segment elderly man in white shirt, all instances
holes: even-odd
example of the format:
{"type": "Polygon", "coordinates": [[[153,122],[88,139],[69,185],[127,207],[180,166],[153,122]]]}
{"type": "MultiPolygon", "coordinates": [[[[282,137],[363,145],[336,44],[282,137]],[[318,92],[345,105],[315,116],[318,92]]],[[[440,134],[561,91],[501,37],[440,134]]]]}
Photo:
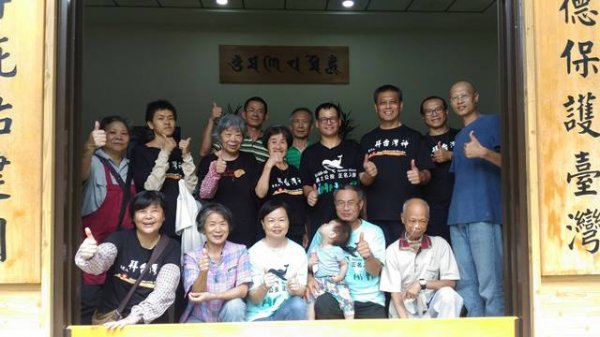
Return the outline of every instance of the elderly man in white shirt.
{"type": "Polygon", "coordinates": [[[458,268],[450,246],[443,238],[424,234],[427,228],[429,217],[429,207],[424,200],[417,198],[407,200],[404,204],[401,219],[405,227],[405,233],[387,248],[385,262],[382,272],[380,284],[380,290],[392,293],[389,314],[390,318],[419,318],[423,317],[440,318],[448,318],[459,317],[463,304],[463,299],[454,289],[456,281],[460,279],[458,268]]]}

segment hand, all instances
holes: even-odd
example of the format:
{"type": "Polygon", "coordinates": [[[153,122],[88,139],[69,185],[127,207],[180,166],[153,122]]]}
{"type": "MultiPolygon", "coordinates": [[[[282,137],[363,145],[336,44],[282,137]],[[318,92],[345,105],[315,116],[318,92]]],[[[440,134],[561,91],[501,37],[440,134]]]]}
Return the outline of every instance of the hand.
{"type": "Polygon", "coordinates": [[[177,145],[177,144],[173,137],[162,135],[157,135],[160,146],[161,149],[166,150],[169,154],[177,145]]]}
{"type": "Polygon", "coordinates": [[[82,243],[79,249],[79,256],[85,260],[89,260],[94,256],[98,249],[98,245],[89,227],[85,227],[85,231],[86,237],[82,243]]]}
{"type": "Polygon", "coordinates": [[[377,176],[378,172],[376,165],[371,161],[368,154],[365,154],[364,160],[363,163],[363,167],[366,174],[373,178],[377,176]]]}
{"type": "Polygon", "coordinates": [[[109,330],[114,330],[122,328],[126,326],[127,325],[132,325],[137,324],[139,319],[136,317],[132,317],[134,316],[130,315],[118,321],[104,323],[103,326],[107,328],[109,330]]]}
{"type": "Polygon", "coordinates": [[[470,158],[482,158],[486,155],[487,148],[483,147],[479,141],[476,137],[474,133],[474,131],[470,131],[469,135],[470,139],[470,141],[465,143],[464,146],[464,151],[465,157],[470,158]]]}
{"type": "Polygon", "coordinates": [[[191,303],[198,304],[211,300],[212,300],[212,294],[208,292],[201,292],[197,293],[195,292],[191,292],[188,294],[188,298],[191,303]]]}
{"type": "Polygon", "coordinates": [[[307,196],[307,202],[310,207],[315,206],[318,200],[318,192],[316,184],[313,184],[313,190],[309,192],[309,193],[307,196]]]}
{"type": "Polygon", "coordinates": [[[203,248],[202,251],[201,258],[200,256],[199,264],[200,272],[208,273],[209,269],[210,261],[206,248],[203,248]]]}
{"type": "Polygon", "coordinates": [[[87,142],[86,146],[91,150],[94,150],[101,147],[106,145],[106,141],[107,139],[105,130],[100,129],[100,123],[97,121],[95,121],[94,128],[90,133],[87,142]]]}
{"type": "Polygon", "coordinates": [[[337,274],[337,275],[331,277],[331,281],[334,283],[338,283],[344,280],[345,276],[346,275],[341,274],[337,274]]]}
{"type": "Polygon", "coordinates": [[[438,142],[436,150],[431,156],[433,161],[437,163],[441,163],[449,161],[452,159],[452,151],[450,151],[444,148],[441,142],[438,142]]]}
{"type": "Polygon", "coordinates": [[[297,294],[301,287],[299,282],[298,279],[297,274],[294,274],[290,279],[289,277],[287,284],[288,292],[293,295],[296,294],[297,294]]]}
{"type": "Polygon", "coordinates": [[[265,273],[263,277],[263,283],[265,287],[267,290],[271,288],[277,281],[277,277],[273,274],[267,271],[265,271],[265,273]]]}
{"type": "Polygon", "coordinates": [[[269,168],[271,168],[277,164],[278,163],[283,163],[284,159],[284,157],[283,153],[279,152],[273,152],[269,157],[265,165],[269,168]]]}
{"type": "Polygon", "coordinates": [[[178,145],[182,152],[183,157],[184,156],[190,153],[190,146],[191,138],[189,137],[186,139],[181,139],[178,145]]]}
{"type": "Polygon", "coordinates": [[[421,292],[421,287],[418,281],[414,281],[402,294],[404,299],[415,299],[418,297],[420,290],[421,292]]]}
{"type": "Polygon", "coordinates": [[[218,157],[217,158],[215,166],[215,169],[218,174],[223,174],[226,170],[227,165],[226,161],[221,158],[221,153],[222,152],[218,151],[214,154],[218,157]]]}
{"type": "Polygon", "coordinates": [[[309,259],[308,264],[311,268],[316,265],[318,264],[319,260],[316,252],[312,252],[309,259]]]}
{"type": "Polygon", "coordinates": [[[415,159],[411,159],[411,169],[407,171],[407,177],[410,183],[414,185],[417,185],[421,183],[421,181],[420,172],[415,163],[415,159]]]}
{"type": "Polygon", "coordinates": [[[222,107],[218,106],[216,102],[213,102],[212,110],[211,111],[210,120],[212,120],[214,122],[219,118],[222,116],[223,111],[222,107]]]}
{"type": "Polygon", "coordinates": [[[366,260],[372,257],[372,253],[370,249],[369,245],[364,239],[364,232],[361,232],[359,236],[359,240],[357,246],[357,251],[361,256],[364,260],[366,260]]]}
{"type": "Polygon", "coordinates": [[[306,291],[306,297],[308,298],[310,294],[314,299],[318,293],[318,284],[315,279],[313,275],[309,274],[308,277],[306,291]]]}

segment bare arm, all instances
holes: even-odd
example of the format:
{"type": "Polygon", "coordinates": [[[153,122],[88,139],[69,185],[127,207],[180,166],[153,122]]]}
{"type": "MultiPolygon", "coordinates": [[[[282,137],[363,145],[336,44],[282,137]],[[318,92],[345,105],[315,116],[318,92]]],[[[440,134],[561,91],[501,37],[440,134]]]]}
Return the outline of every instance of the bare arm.
{"type": "Polygon", "coordinates": [[[265,164],[261,175],[255,188],[255,192],[258,197],[262,199],[266,196],[268,192],[270,176],[273,165],[272,164],[268,159],[265,164]]]}
{"type": "Polygon", "coordinates": [[[398,292],[392,292],[391,295],[392,303],[397,312],[400,317],[401,318],[405,319],[409,318],[408,312],[407,311],[404,305],[402,293],[398,292]]]}
{"type": "Polygon", "coordinates": [[[261,283],[261,285],[253,289],[250,289],[248,293],[248,297],[252,302],[254,304],[258,304],[262,302],[267,293],[269,289],[264,283],[261,283]]]}
{"type": "Polygon", "coordinates": [[[444,287],[448,287],[455,288],[456,284],[456,280],[427,280],[426,285],[426,289],[438,290],[444,287]]]}
{"type": "Polygon", "coordinates": [[[208,120],[202,132],[200,148],[199,153],[201,157],[203,157],[211,153],[212,147],[212,133],[215,125],[212,116],[208,120]]]}

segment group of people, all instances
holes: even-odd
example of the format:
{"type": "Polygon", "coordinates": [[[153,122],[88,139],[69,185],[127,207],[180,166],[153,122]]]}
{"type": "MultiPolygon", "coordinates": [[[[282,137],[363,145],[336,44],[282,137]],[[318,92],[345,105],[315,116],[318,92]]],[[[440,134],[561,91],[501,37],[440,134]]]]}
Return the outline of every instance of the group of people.
{"type": "Polygon", "coordinates": [[[200,161],[197,169],[190,151],[190,138],[178,139],[176,110],[167,100],[149,103],[145,120],[152,136],[131,147],[129,129],[123,118],[113,116],[96,123],[84,147],[83,164],[82,244],[74,260],[83,271],[82,298],[82,323],[86,324],[119,307],[121,318],[104,324],[112,328],[130,324],[168,321],[167,309],[173,306],[180,322],[377,318],[459,317],[463,312],[470,316],[502,316],[504,312],[500,179],[501,160],[498,115],[482,115],[476,107],[480,96],[472,83],[460,81],[453,84],[448,92],[452,108],[465,125],[460,131],[447,126],[448,106],[443,97],[431,96],[423,100],[419,111],[429,131],[424,135],[400,122],[404,96],[398,87],[386,84],[374,90],[373,102],[380,125],[363,136],[360,143],[341,138],[342,117],[337,104],[321,103],[313,112],[304,107],[292,111],[289,126],[275,125],[262,130],[268,114],[268,103],[258,96],[247,99],[240,114],[224,114],[222,108],[214,104],[201,136],[200,161]],[[202,208],[189,219],[203,236],[199,244],[181,246],[181,222],[186,220],[184,196],[192,194],[202,208]],[[319,140],[311,144],[309,138],[313,124],[319,132],[319,140]],[[159,244],[162,238],[169,238],[168,245],[159,244]]]}

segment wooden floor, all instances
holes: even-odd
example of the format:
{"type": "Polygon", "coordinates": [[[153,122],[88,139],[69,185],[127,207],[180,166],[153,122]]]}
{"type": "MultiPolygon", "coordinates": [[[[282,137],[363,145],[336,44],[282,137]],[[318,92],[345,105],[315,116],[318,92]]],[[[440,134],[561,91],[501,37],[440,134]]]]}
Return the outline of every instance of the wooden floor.
{"type": "Polygon", "coordinates": [[[190,336],[230,337],[250,336],[305,337],[393,337],[405,336],[426,337],[516,337],[517,317],[500,317],[496,318],[429,319],[417,320],[357,320],[301,321],[233,323],[143,325],[129,326],[119,331],[109,333],[105,328],[97,326],[72,326],[68,328],[71,337],[101,337],[105,336],[118,337],[155,337],[175,336],[179,337],[190,336]]]}

